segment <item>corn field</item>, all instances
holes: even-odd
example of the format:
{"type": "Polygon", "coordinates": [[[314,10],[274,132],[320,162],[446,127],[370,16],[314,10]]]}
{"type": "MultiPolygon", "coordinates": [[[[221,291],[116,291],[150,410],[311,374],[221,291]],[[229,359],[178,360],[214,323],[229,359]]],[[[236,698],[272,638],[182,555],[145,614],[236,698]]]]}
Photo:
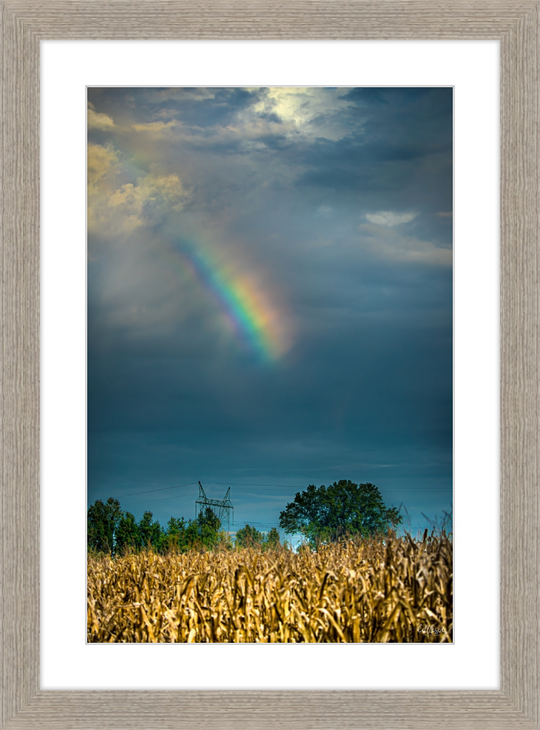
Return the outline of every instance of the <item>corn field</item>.
{"type": "Polygon", "coordinates": [[[452,642],[453,596],[452,541],[449,536],[424,536],[423,540],[395,536],[320,546],[317,552],[304,548],[297,553],[285,549],[263,552],[249,548],[235,550],[161,555],[145,552],[112,558],[88,556],[88,607],[87,642],[247,642],[251,643],[346,642],[452,642]]]}

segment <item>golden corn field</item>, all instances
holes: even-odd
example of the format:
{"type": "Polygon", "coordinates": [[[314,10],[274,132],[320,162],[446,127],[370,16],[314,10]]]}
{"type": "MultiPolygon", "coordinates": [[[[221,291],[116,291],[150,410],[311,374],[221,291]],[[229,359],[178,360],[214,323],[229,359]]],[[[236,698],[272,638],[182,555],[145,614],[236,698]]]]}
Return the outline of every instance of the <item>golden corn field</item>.
{"type": "Polygon", "coordinates": [[[452,539],[444,535],[427,537],[422,540],[395,536],[323,546],[316,552],[303,549],[297,553],[284,549],[262,552],[249,548],[236,550],[162,555],[146,552],[113,558],[88,556],[88,608],[87,637],[89,642],[279,642],[451,642],[453,595],[452,539]]]}

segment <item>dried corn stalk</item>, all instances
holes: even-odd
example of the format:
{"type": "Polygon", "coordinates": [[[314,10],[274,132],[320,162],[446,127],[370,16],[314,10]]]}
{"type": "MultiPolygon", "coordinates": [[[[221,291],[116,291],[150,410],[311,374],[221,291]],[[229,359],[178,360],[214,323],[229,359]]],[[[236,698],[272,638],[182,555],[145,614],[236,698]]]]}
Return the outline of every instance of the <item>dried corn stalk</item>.
{"type": "Polygon", "coordinates": [[[87,634],[89,642],[291,642],[451,642],[453,597],[452,542],[448,536],[433,536],[420,540],[390,537],[322,546],[316,553],[305,549],[297,553],[287,550],[260,552],[250,548],[233,551],[160,555],[148,552],[117,557],[88,557],[88,611],[87,634]]]}

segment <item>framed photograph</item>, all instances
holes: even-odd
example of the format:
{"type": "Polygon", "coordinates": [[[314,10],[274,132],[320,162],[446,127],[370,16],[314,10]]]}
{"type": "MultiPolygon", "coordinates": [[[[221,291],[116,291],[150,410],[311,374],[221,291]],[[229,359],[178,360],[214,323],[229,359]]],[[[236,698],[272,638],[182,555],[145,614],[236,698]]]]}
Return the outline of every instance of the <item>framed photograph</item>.
{"type": "MultiPolygon", "coordinates": [[[[429,5],[385,6],[340,3],[331,6],[311,2],[276,12],[269,5],[255,3],[241,8],[206,5],[204,22],[176,3],[153,5],[149,15],[149,3],[118,8],[100,3],[58,4],[53,7],[5,2],[3,6],[3,57],[2,116],[3,116],[4,154],[2,159],[3,306],[2,306],[3,349],[2,362],[3,507],[1,641],[3,650],[2,726],[13,727],[422,727],[436,722],[450,727],[538,727],[537,616],[538,566],[535,557],[537,546],[537,245],[538,243],[538,83],[536,65],[538,49],[537,3],[478,7],[464,2],[445,12],[429,5]],[[147,668],[157,666],[146,649],[152,647],[122,647],[104,622],[101,634],[99,619],[93,641],[99,645],[85,649],[95,651],[89,663],[97,673],[87,685],[69,682],[70,655],[61,648],[78,642],[73,614],[79,614],[67,594],[77,592],[75,576],[56,597],[57,608],[47,595],[41,606],[43,624],[50,621],[53,611],[64,679],[44,682],[43,668],[40,671],[39,646],[49,658],[55,639],[47,628],[40,638],[40,508],[48,531],[50,503],[45,490],[40,506],[40,462],[50,484],[50,460],[43,448],[40,454],[40,232],[39,221],[39,77],[42,65],[42,80],[50,73],[52,55],[46,51],[47,40],[73,39],[72,65],[77,66],[79,48],[84,40],[192,40],[193,61],[207,39],[250,41],[279,39],[337,41],[426,39],[438,45],[446,40],[483,39],[498,42],[500,55],[500,178],[501,178],[500,314],[500,689],[430,689],[429,681],[406,685],[412,689],[389,689],[400,684],[362,683],[358,674],[350,681],[350,671],[356,659],[336,653],[337,646],[315,646],[317,638],[302,638],[311,643],[296,670],[305,671],[304,682],[295,680],[293,653],[281,654],[282,681],[276,679],[275,653],[272,666],[273,676],[253,684],[245,665],[235,684],[224,679],[230,653],[216,660],[219,641],[243,643],[242,631],[237,636],[224,635],[224,622],[218,620],[214,644],[182,656],[181,667],[174,677],[168,668],[148,684],[141,671],[118,682],[118,652],[130,651],[131,663],[140,661],[132,651],[146,650],[147,668]],[[317,663],[335,666],[333,680],[314,677],[317,663]],[[215,679],[214,686],[231,689],[200,689],[205,663],[215,679]],[[107,658],[96,653],[107,649],[107,658]]],[[[200,331],[198,342],[191,342],[181,357],[192,358],[211,341],[219,346],[210,358],[225,372],[233,360],[249,366],[235,386],[238,393],[264,360],[285,360],[292,351],[300,317],[287,318],[282,310],[292,289],[287,287],[286,271],[300,300],[309,301],[309,286],[293,275],[294,261],[289,261],[283,270],[272,254],[281,244],[289,257],[295,225],[298,239],[307,236],[292,216],[288,217],[284,198],[280,197],[287,174],[283,154],[264,157],[268,166],[262,180],[262,167],[253,162],[261,144],[282,151],[285,143],[298,168],[303,163],[313,176],[316,166],[300,159],[299,134],[311,135],[324,143],[324,156],[347,134],[354,136],[354,116],[346,112],[357,100],[382,130],[386,116],[373,116],[372,99],[360,98],[359,86],[334,84],[323,77],[308,100],[295,82],[286,88],[262,80],[262,85],[216,83],[219,94],[208,83],[195,86],[206,100],[219,99],[201,106],[205,99],[197,98],[197,113],[191,100],[174,94],[169,80],[161,88],[163,98],[152,107],[148,95],[155,86],[142,77],[136,91],[113,84],[108,92],[104,81],[88,86],[89,141],[94,157],[89,154],[89,173],[95,174],[95,195],[89,214],[90,256],[100,257],[99,245],[121,227],[116,253],[108,246],[108,255],[119,255],[89,272],[89,326],[97,344],[93,357],[107,338],[129,330],[124,317],[115,333],[95,326],[100,320],[99,304],[121,294],[121,276],[103,298],[105,279],[114,279],[115,265],[132,267],[131,283],[136,279],[138,256],[151,265],[142,267],[143,279],[150,271],[155,287],[147,283],[138,288],[154,300],[169,287],[176,291],[173,282],[168,281],[172,266],[159,266],[166,255],[182,261],[193,322],[177,336],[200,331]],[[259,247],[246,245],[250,224],[250,210],[238,211],[233,185],[227,201],[219,201],[220,175],[239,180],[249,173],[254,184],[251,186],[252,216],[259,219],[263,208],[256,196],[269,186],[268,201],[278,210],[279,224],[270,220],[263,226],[266,238],[259,247]],[[194,174],[181,177],[167,168],[167,149],[152,139],[141,143],[141,135],[168,133],[182,126],[183,145],[179,154],[186,169],[194,174]],[[222,169],[206,156],[201,141],[219,134],[222,169]],[[152,231],[153,245],[147,248],[138,233],[152,231]],[[151,143],[153,162],[150,167],[142,159],[151,143]],[[219,230],[224,244],[216,248],[211,235],[219,230]],[[239,115],[237,94],[243,94],[243,116],[239,115]],[[110,176],[118,175],[118,185],[109,188],[110,176]],[[122,125],[121,136],[113,137],[111,130],[122,125]],[[180,219],[184,230],[170,232],[180,219]],[[250,300],[252,308],[232,305],[250,300]],[[228,121],[215,124],[216,113],[228,121]],[[127,259],[122,243],[132,247],[127,259]]],[[[407,201],[389,198],[367,201],[367,191],[355,217],[354,240],[366,249],[375,239],[379,247],[391,239],[394,252],[416,256],[436,256],[439,267],[449,248],[443,225],[449,221],[452,206],[435,205],[442,189],[435,172],[446,148],[440,138],[430,140],[434,118],[438,118],[438,135],[444,135],[452,113],[437,96],[445,83],[423,85],[423,116],[406,108],[414,95],[406,81],[385,88],[399,89],[401,129],[406,129],[408,113],[429,151],[427,158],[417,150],[415,154],[425,162],[436,219],[429,233],[399,227],[430,225],[407,201]],[[431,248],[421,247],[426,235],[440,244],[431,248]]],[[[118,443],[108,452],[105,445],[118,409],[106,402],[111,392],[97,386],[89,406],[96,423],[108,424],[94,431],[96,440],[88,453],[93,474],[106,474],[102,462],[113,463],[118,443]]],[[[339,231],[344,260],[352,272],[360,260],[351,257],[348,212],[340,208],[341,226],[329,224],[345,195],[332,201],[310,198],[318,224],[312,229],[318,252],[324,251],[328,230],[339,231]]],[[[211,517],[218,514],[222,525],[230,507],[230,493],[218,502],[199,485],[196,502],[207,522],[203,526],[200,517],[181,526],[181,539],[199,529],[197,540],[206,539],[211,517]]],[[[293,509],[284,509],[279,527],[305,539],[307,551],[342,536],[328,531],[341,529],[333,524],[291,523],[293,509]]],[[[437,642],[447,652],[474,646],[472,627],[453,637],[454,644],[437,642]]],[[[119,372],[101,371],[95,360],[89,369],[93,384],[130,376],[119,372]]],[[[270,530],[252,528],[239,534],[244,539],[259,540],[266,550],[270,530]]],[[[50,149],[41,151],[45,185],[41,190],[45,201],[50,187],[50,149]]],[[[333,638],[318,639],[331,642],[343,639],[338,622],[320,622],[333,638]]],[[[477,217],[487,217],[483,235],[493,235],[493,219],[478,200],[477,217]]],[[[471,466],[477,480],[483,476],[493,487],[493,469],[471,466]]],[[[481,376],[481,357],[472,345],[470,369],[481,376]]],[[[193,628],[177,640],[206,643],[193,628]]],[[[54,126],[70,125],[60,106],[55,111],[54,126]]],[[[149,336],[167,327],[167,316],[146,329],[149,336]]],[[[482,435],[468,434],[467,440],[477,445],[477,453],[483,458],[482,435]]],[[[49,372],[55,361],[50,359],[50,344],[46,359],[41,361],[42,372],[49,372]]],[[[484,552],[492,545],[493,532],[483,529],[484,552]]],[[[264,662],[263,647],[242,656],[264,662]]],[[[400,628],[379,640],[400,643],[400,628]]],[[[41,444],[52,431],[49,420],[42,422],[41,444]]],[[[138,345],[128,337],[119,360],[138,345]]],[[[497,652],[492,633],[481,651],[497,652]]],[[[66,132],[64,150],[57,146],[59,157],[74,147],[66,132]]],[[[248,471],[260,468],[244,448],[248,471]]],[[[43,108],[42,123],[51,128],[50,108],[43,108]]],[[[70,540],[55,543],[66,555],[67,566],[70,540]]],[[[486,404],[492,432],[498,415],[486,404]]],[[[42,300],[44,320],[50,319],[49,299],[42,300]]],[[[356,492],[358,486],[339,482],[333,485],[356,492]]],[[[171,540],[172,530],[160,532],[159,540],[171,540]]],[[[485,612],[481,615],[486,628],[495,626],[485,612]]],[[[307,67],[312,63],[307,46],[302,58],[307,67]]],[[[147,526],[143,519],[136,524],[139,537],[147,526]]],[[[491,133],[470,121],[475,133],[491,133]]],[[[426,386],[434,403],[441,394],[426,386]]],[[[64,450],[73,452],[67,432],[64,450]]],[[[476,590],[481,594],[483,578],[478,576],[476,590]]],[[[350,641],[365,643],[365,638],[351,635],[350,641]]],[[[331,167],[320,167],[321,174],[331,175],[331,167]]],[[[288,201],[296,210],[306,202],[288,201]]],[[[487,272],[495,259],[482,261],[487,272]]],[[[112,549],[120,545],[121,539],[114,535],[112,549]]],[[[399,170],[388,170],[392,179],[399,177],[399,170]]],[[[174,310],[176,295],[166,297],[174,310]]],[[[179,663],[169,650],[167,662],[179,663]]],[[[396,108],[396,100],[378,100],[396,108]]],[[[68,194],[65,215],[80,215],[69,210],[68,194]]],[[[246,477],[234,485],[249,487],[246,477]]],[[[437,618],[447,630],[447,616],[437,618]]],[[[230,525],[219,539],[228,540],[230,525]]],[[[372,60],[378,59],[376,47],[371,48],[372,60]]],[[[201,436],[209,437],[207,420],[201,436]]],[[[155,51],[166,55],[166,43],[155,51]]],[[[122,316],[132,316],[122,303],[122,316]]],[[[49,242],[49,222],[43,228],[49,242]]],[[[314,262],[313,276],[322,270],[314,262]]],[[[385,651],[373,644],[365,649],[385,651]]],[[[436,430],[433,419],[425,428],[436,430]]],[[[146,404],[156,392],[149,389],[146,404]]],[[[181,648],[162,645],[157,650],[181,648]]],[[[475,64],[468,61],[472,78],[475,64]]],[[[78,326],[73,316],[73,337],[78,326]]],[[[143,644],[154,639],[144,634],[143,644]]],[[[50,267],[49,253],[42,259],[50,267]]],[[[406,673],[405,664],[395,671],[406,673]]],[[[69,288],[62,293],[70,301],[69,288]]],[[[66,419],[57,428],[66,429],[66,419]]],[[[431,298],[434,310],[440,305],[431,298]]]]}
{"type": "Polygon", "coordinates": [[[95,87],[87,88],[88,118],[88,372],[88,641],[99,643],[280,643],[453,642],[452,445],[453,87],[95,87]],[[389,574],[380,574],[381,559],[389,574]]]}

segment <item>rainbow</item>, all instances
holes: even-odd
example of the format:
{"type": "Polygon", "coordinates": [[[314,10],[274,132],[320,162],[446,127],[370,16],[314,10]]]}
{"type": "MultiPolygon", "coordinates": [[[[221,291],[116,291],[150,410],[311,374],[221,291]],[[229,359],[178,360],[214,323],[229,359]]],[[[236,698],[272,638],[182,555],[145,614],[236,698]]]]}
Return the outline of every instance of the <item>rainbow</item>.
{"type": "Polygon", "coordinates": [[[263,289],[253,277],[245,274],[234,274],[219,262],[209,249],[202,249],[184,241],[180,241],[172,246],[173,254],[212,297],[229,322],[237,338],[258,354],[265,361],[273,362],[282,357],[289,348],[289,341],[280,314],[271,304],[263,289]]]}

